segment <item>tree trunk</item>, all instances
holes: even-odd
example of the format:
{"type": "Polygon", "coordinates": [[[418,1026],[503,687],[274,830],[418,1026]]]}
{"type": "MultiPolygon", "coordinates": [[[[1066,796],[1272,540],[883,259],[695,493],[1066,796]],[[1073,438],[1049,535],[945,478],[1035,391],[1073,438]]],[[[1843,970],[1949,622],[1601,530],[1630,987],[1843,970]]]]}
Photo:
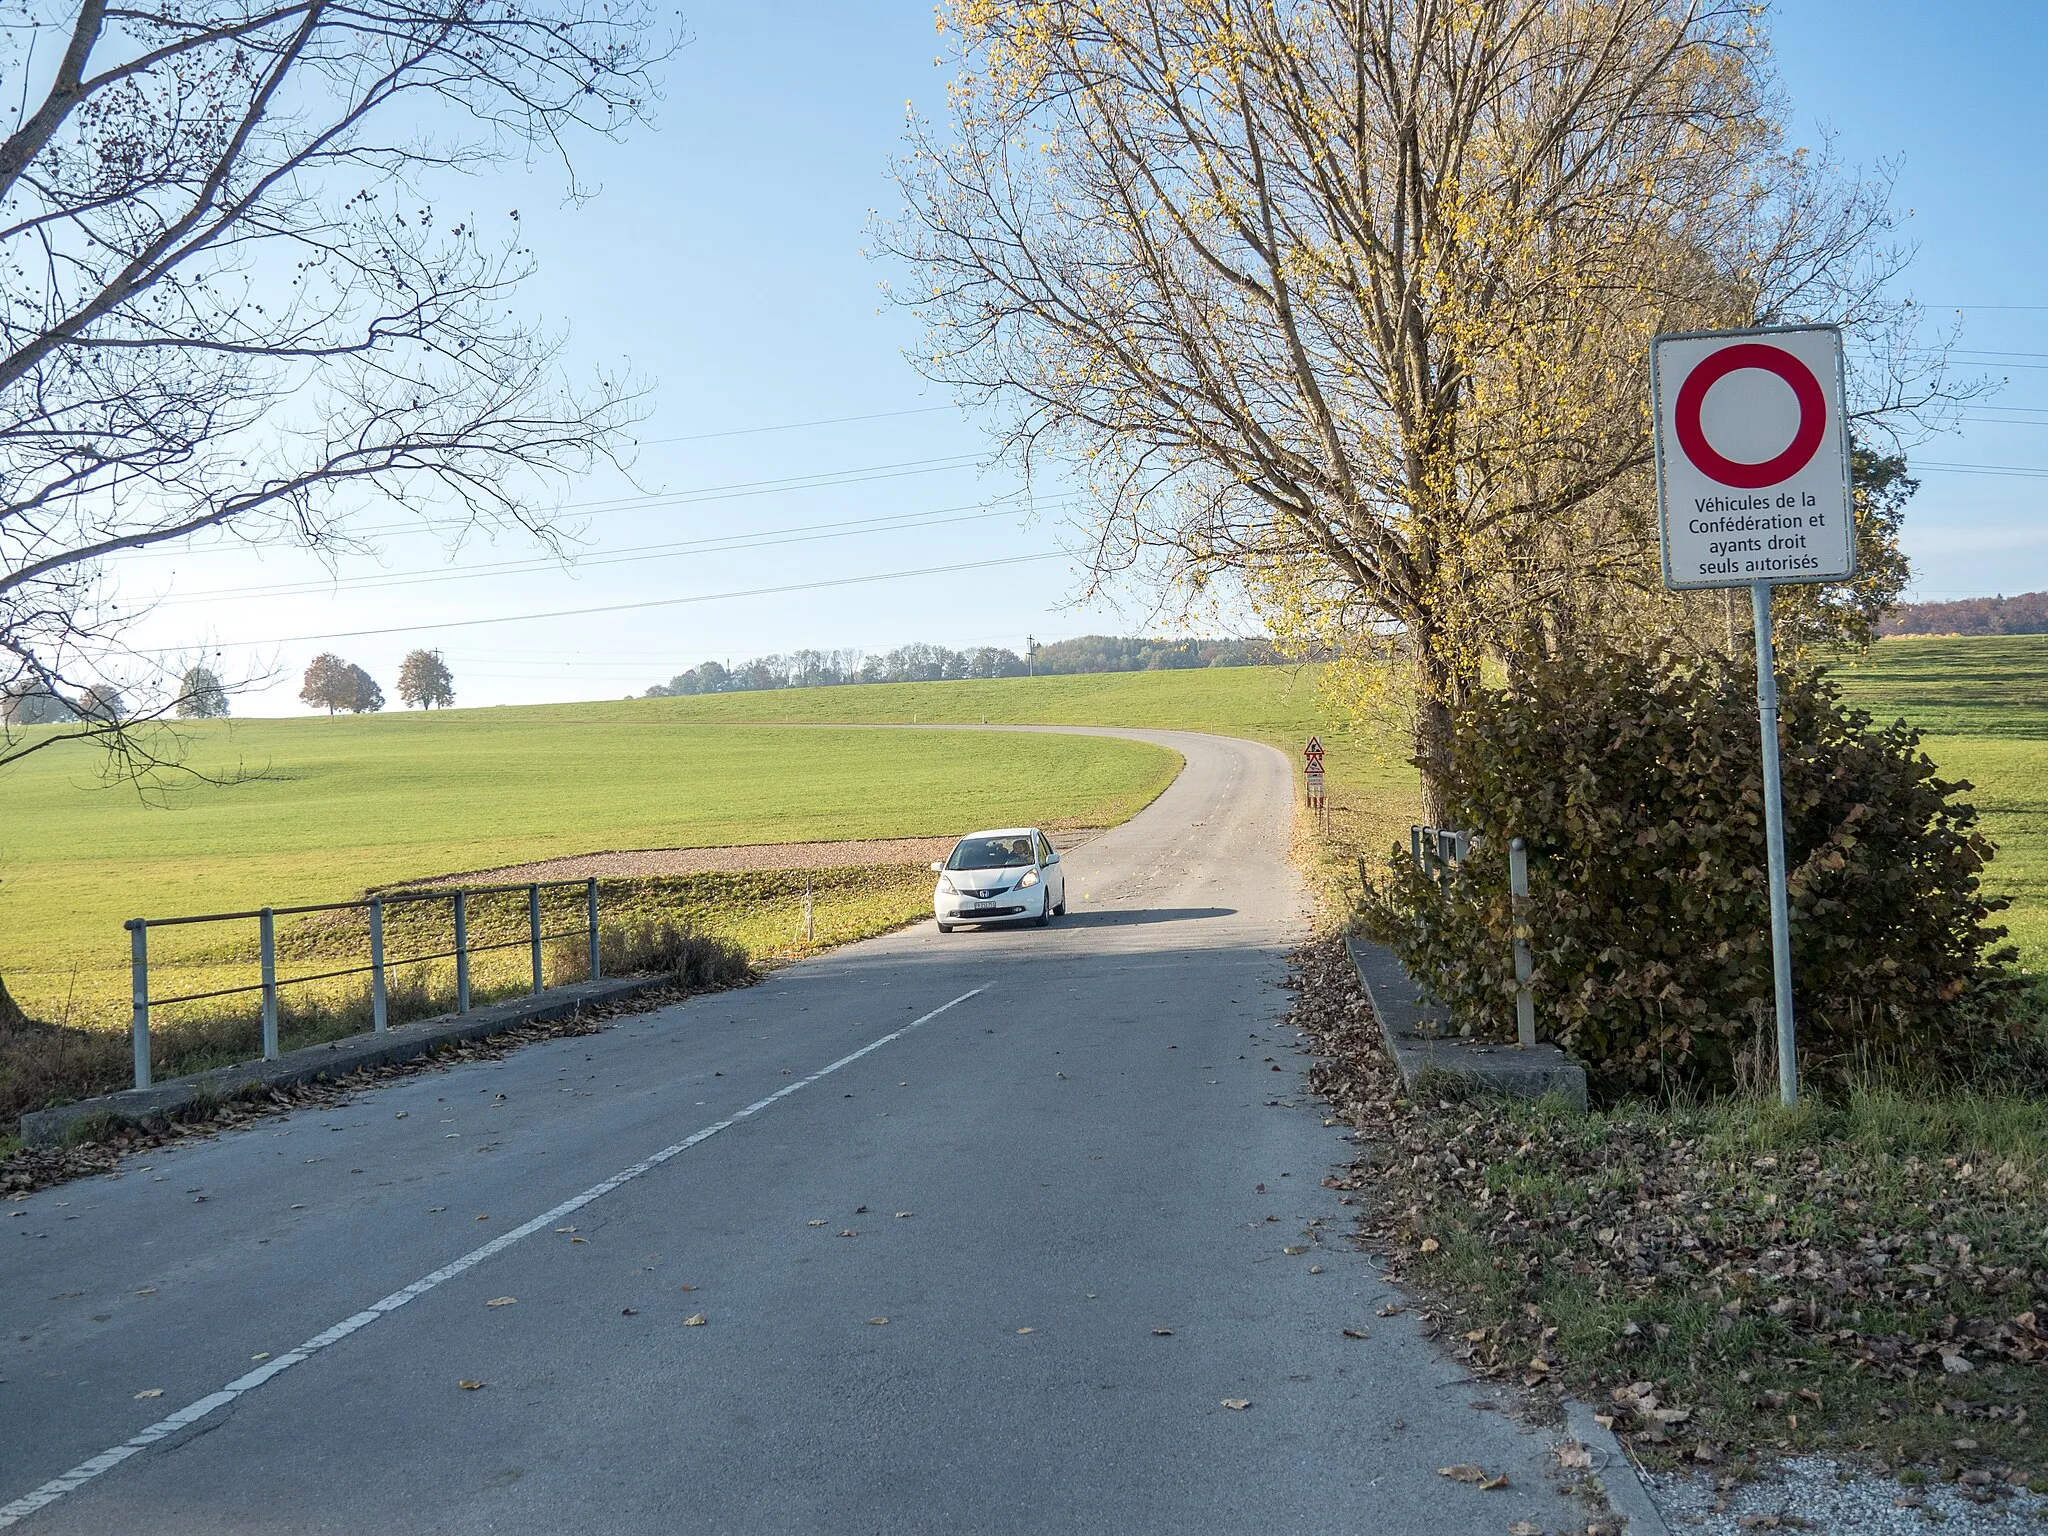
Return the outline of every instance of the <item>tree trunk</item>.
{"type": "Polygon", "coordinates": [[[27,1021],[25,1015],[9,994],[4,983],[4,978],[0,978],[0,1030],[15,1029],[27,1021]]]}

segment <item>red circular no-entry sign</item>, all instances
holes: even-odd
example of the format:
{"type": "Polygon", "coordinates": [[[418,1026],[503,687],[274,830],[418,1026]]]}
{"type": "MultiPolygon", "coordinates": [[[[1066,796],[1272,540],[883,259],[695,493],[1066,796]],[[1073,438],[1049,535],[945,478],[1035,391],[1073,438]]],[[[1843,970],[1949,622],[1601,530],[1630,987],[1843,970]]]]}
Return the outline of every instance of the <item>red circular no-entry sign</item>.
{"type": "Polygon", "coordinates": [[[1790,479],[1812,460],[1827,435],[1827,395],[1812,371],[1800,359],[1777,347],[1761,343],[1742,343],[1713,352],[1688,374],[1676,397],[1673,426],[1683,453],[1702,472],[1721,484],[1741,489],[1763,489],[1790,479]],[[1702,406],[1711,387],[1729,374],[1745,369],[1760,369],[1776,375],[1791,387],[1799,408],[1799,424],[1790,444],[1774,457],[1754,464],[1723,457],[1709,442],[1702,427],[1702,406]]]}

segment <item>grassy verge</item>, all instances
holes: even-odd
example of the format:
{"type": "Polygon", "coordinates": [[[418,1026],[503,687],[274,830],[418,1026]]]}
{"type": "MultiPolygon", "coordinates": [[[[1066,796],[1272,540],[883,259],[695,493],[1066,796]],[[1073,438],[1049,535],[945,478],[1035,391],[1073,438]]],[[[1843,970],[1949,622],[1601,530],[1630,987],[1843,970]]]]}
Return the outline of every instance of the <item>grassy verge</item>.
{"type": "Polygon", "coordinates": [[[2048,1105],[1971,1089],[1909,1095],[1877,1088],[1791,1111],[1750,1101],[1688,1107],[1625,1104],[1595,1115],[1433,1092],[1405,1097],[1340,944],[1326,939],[1302,954],[1296,1017],[1322,1056],[1311,1078],[1357,1132],[1361,1156],[1336,1180],[1394,1275],[1426,1297],[1440,1335],[1473,1373],[1566,1390],[1603,1405],[1635,1449],[1654,1460],[1741,1465],[1776,1454],[1821,1451],[1878,1462],[1907,1481],[1951,1480],[1979,1498],[2013,1482],[2048,1484],[2041,1425],[2048,1412],[2048,1105]]]}

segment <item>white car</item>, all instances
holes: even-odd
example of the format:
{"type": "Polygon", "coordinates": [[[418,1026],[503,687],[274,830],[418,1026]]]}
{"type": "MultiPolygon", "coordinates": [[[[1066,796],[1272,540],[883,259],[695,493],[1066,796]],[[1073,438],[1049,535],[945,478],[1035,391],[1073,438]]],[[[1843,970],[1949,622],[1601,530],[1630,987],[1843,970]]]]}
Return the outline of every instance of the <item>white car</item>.
{"type": "Polygon", "coordinates": [[[1066,883],[1059,855],[1036,827],[980,831],[963,837],[946,860],[930,866],[939,876],[933,896],[938,929],[945,934],[961,923],[985,924],[1029,919],[1039,927],[1066,911],[1066,883]]]}

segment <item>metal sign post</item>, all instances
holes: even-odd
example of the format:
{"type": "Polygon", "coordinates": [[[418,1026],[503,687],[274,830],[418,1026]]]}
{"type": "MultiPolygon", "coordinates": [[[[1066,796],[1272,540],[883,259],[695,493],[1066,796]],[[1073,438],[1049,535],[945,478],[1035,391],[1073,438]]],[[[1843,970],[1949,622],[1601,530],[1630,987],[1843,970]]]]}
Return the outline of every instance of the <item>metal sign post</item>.
{"type": "Polygon", "coordinates": [[[1323,762],[1324,750],[1318,738],[1311,735],[1304,751],[1304,764],[1306,795],[1309,809],[1314,813],[1320,826],[1324,819],[1326,811],[1323,762]]]}
{"type": "Polygon", "coordinates": [[[1855,575],[1854,527],[1840,329],[1823,325],[1660,336],[1652,342],[1651,369],[1663,573],[1667,589],[1686,590],[1748,586],[1753,597],[1780,1095],[1786,1105],[1797,1102],[1798,1084],[1771,597],[1775,584],[1841,581],[1855,575]]]}

